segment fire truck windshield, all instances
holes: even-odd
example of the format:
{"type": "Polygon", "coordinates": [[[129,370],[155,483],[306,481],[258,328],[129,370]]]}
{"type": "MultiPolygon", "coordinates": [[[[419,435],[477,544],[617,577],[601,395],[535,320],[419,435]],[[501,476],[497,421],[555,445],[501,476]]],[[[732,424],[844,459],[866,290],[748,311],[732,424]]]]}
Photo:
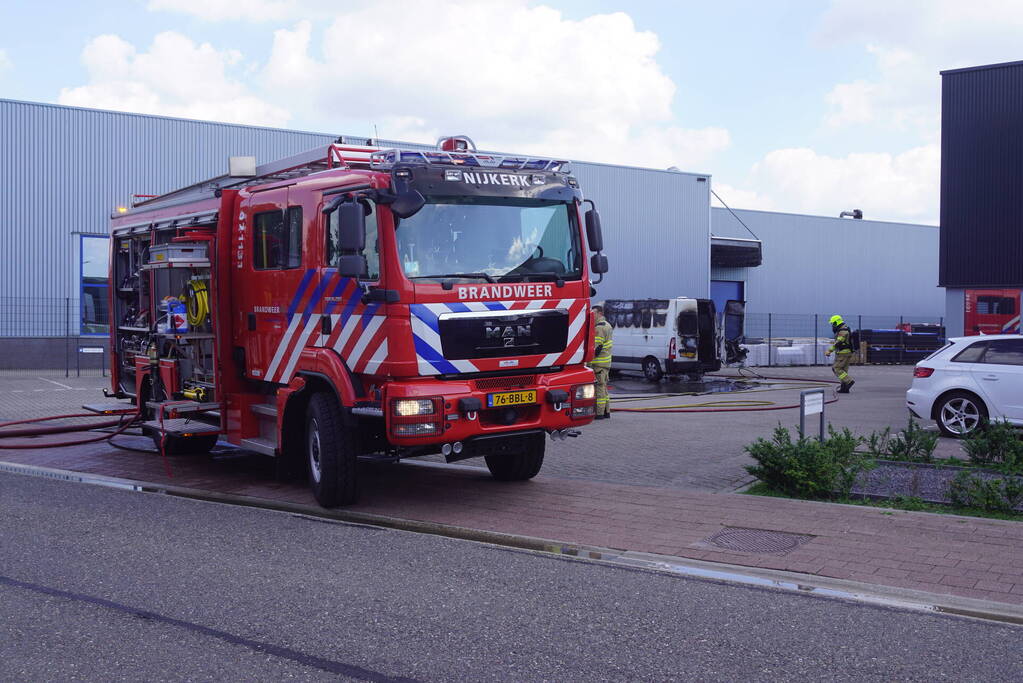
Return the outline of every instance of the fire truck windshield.
{"type": "Polygon", "coordinates": [[[581,277],[581,252],[573,205],[545,200],[484,197],[430,197],[427,204],[413,216],[400,221],[396,230],[399,255],[405,275],[413,279],[477,278],[497,282],[551,279],[577,279],[581,277]]]}

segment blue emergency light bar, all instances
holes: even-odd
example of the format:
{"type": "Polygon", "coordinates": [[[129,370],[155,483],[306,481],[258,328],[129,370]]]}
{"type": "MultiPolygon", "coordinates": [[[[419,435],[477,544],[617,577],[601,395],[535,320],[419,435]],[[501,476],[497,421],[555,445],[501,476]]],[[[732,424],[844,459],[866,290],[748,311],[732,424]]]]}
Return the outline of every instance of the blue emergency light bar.
{"type": "Polygon", "coordinates": [[[516,157],[484,154],[460,151],[421,151],[390,149],[370,153],[370,165],[375,168],[390,167],[399,163],[426,164],[435,164],[453,166],[537,171],[560,172],[569,162],[568,161],[529,157],[516,157]]]}

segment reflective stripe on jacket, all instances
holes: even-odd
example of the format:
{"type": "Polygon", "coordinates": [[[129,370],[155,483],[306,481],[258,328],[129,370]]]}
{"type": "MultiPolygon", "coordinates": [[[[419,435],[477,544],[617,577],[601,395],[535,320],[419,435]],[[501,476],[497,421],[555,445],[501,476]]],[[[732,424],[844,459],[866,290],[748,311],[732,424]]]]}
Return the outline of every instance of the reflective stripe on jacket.
{"type": "Polygon", "coordinates": [[[612,340],[613,329],[607,321],[604,320],[597,323],[595,327],[594,344],[594,356],[590,365],[596,367],[609,367],[611,362],[612,356],[613,338],[612,340]]]}

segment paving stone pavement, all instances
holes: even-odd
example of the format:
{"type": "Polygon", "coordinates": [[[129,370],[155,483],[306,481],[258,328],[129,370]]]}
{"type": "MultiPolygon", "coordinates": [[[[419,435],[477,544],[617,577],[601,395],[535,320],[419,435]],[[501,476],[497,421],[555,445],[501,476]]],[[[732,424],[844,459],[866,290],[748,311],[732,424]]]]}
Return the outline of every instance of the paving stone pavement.
{"type": "MultiPolygon", "coordinates": [[[[554,476],[606,482],[721,492],[733,491],[753,479],[743,468],[753,463],[743,448],[759,437],[769,438],[773,429],[780,424],[796,434],[799,420],[798,408],[741,412],[691,413],[650,413],[615,411],[611,420],[596,422],[584,429],[582,437],[550,445],[543,473],[554,476]]],[[[827,422],[838,428],[848,427],[860,436],[889,427],[895,430],[906,426],[909,415],[905,407],[905,392],[912,379],[912,366],[859,366],[852,370],[858,381],[852,392],[826,407],[827,422]]],[[[613,403],[616,409],[652,405],[674,405],[737,400],[772,401],[775,406],[798,405],[800,389],[778,390],[783,384],[768,385],[770,391],[673,397],[641,403],[613,403]]],[[[754,371],[772,377],[822,379],[834,379],[829,367],[789,367],[785,368],[759,368],[754,371]]],[[[612,397],[627,391],[632,397],[638,389],[672,391],[675,387],[667,381],[655,386],[631,375],[613,381],[612,397]]],[[[952,457],[962,454],[957,441],[941,438],[936,453],[937,457],[952,457]]],[[[483,467],[482,461],[468,460],[465,465],[483,467]]],[[[442,462],[440,455],[429,459],[442,462]]],[[[830,386],[826,395],[834,398],[830,386]]]]}
{"type": "MultiPolygon", "coordinates": [[[[582,436],[559,443],[550,443],[543,473],[554,476],[604,482],[722,492],[733,491],[752,480],[744,468],[752,462],[743,449],[757,437],[768,437],[778,423],[796,430],[799,409],[791,408],[780,411],[660,414],[616,412],[611,420],[601,421],[584,428],[582,436]]],[[[908,416],[903,399],[912,377],[911,366],[863,366],[853,368],[858,381],[853,393],[826,407],[828,420],[837,427],[849,427],[861,435],[890,426],[896,429],[905,425],[908,416]]],[[[101,377],[68,378],[48,376],[33,377],[28,370],[18,377],[0,376],[0,420],[79,412],[82,403],[105,402],[101,391],[110,381],[101,377]]],[[[672,405],[735,400],[765,400],[781,406],[798,404],[799,389],[776,391],[765,392],[671,397],[641,404],[620,402],[617,407],[636,407],[640,405],[672,405]]],[[[637,391],[675,392],[679,387],[666,381],[654,386],[635,376],[625,375],[615,381],[617,395],[636,395],[637,391]]],[[[833,377],[828,367],[757,368],[762,375],[795,378],[826,379],[833,377]]],[[[962,453],[957,441],[942,438],[936,455],[946,457],[962,453]]],[[[466,466],[484,467],[482,459],[463,461],[466,466]]],[[[439,455],[428,460],[443,461],[439,455]]]]}
{"type": "MultiPolygon", "coordinates": [[[[546,539],[559,542],[605,547],[862,581],[867,583],[1023,605],[1023,527],[1020,523],[700,491],[586,481],[542,475],[531,482],[498,483],[473,467],[366,464],[360,468],[364,499],[351,510],[401,518],[546,539]],[[707,539],[728,526],[811,535],[809,540],[788,553],[738,552],[715,547],[707,539]]],[[[121,451],[104,444],[59,449],[0,452],[3,461],[112,476],[152,483],[188,487],[278,501],[313,504],[306,483],[274,481],[268,459],[252,456],[171,458],[172,476],[167,476],[160,458],[121,451]]],[[[128,441],[146,447],[146,439],[128,441]]]]}

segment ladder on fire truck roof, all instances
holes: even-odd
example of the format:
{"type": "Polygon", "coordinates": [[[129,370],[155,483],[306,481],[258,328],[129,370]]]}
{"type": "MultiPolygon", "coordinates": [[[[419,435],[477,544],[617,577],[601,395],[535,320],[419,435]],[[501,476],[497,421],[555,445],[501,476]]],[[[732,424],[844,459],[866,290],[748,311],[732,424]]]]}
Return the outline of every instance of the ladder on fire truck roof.
{"type": "Polygon", "coordinates": [[[222,175],[134,204],[133,210],[146,210],[190,202],[212,197],[220,190],[273,182],[306,176],[333,169],[370,168],[384,170],[397,163],[436,164],[465,168],[542,171],[557,172],[565,170],[569,161],[519,155],[480,153],[473,148],[439,149],[445,140],[462,138],[443,138],[435,149],[412,149],[379,147],[371,144],[352,144],[341,137],[327,147],[326,155],[322,146],[282,159],[257,166],[253,175],[240,176],[222,175]]]}

